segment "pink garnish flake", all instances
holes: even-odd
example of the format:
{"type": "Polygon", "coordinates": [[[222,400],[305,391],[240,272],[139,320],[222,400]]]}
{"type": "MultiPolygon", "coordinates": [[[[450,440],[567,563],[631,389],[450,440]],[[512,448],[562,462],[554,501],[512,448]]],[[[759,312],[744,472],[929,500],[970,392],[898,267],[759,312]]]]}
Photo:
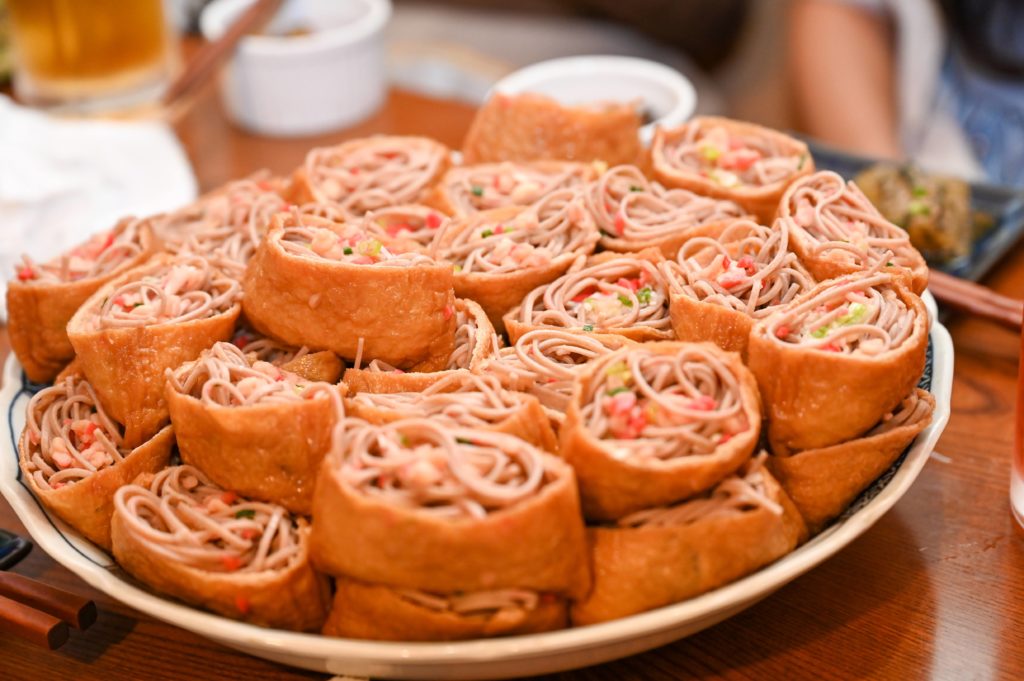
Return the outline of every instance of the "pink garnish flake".
{"type": "Polygon", "coordinates": [[[453,317],[454,313],[454,308],[450,305],[446,305],[443,311],[443,317],[445,320],[449,320],[453,317]]]}
{"type": "Polygon", "coordinates": [[[712,411],[716,409],[717,405],[715,399],[708,395],[702,395],[689,403],[688,408],[700,411],[712,411]]]}

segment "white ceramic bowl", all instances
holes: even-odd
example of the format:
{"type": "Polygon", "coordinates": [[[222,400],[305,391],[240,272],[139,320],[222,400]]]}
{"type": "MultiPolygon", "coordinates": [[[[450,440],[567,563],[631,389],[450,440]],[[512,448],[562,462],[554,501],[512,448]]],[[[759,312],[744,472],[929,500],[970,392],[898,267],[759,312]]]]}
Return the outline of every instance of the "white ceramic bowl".
{"type": "Polygon", "coordinates": [[[681,124],[693,114],[697,101],[696,92],[691,82],[679,72],[665,65],[641,58],[614,56],[577,56],[540,62],[514,72],[494,85],[491,93],[516,94],[531,92],[546,95],[564,104],[575,105],[604,101],[624,101],[641,100],[651,120],[640,129],[641,141],[649,145],[656,126],[671,127],[681,124]]]}
{"type": "MultiPolygon", "coordinates": [[[[256,133],[275,136],[295,136],[319,134],[351,125],[363,120],[379,108],[386,94],[383,30],[391,14],[391,0],[288,0],[265,32],[272,35],[254,35],[243,38],[224,75],[221,91],[227,114],[239,125],[256,133]],[[289,36],[278,35],[296,29],[310,30],[308,34],[289,36]]],[[[205,8],[200,18],[201,32],[207,40],[216,40],[254,0],[216,0],[205,8]]]]}

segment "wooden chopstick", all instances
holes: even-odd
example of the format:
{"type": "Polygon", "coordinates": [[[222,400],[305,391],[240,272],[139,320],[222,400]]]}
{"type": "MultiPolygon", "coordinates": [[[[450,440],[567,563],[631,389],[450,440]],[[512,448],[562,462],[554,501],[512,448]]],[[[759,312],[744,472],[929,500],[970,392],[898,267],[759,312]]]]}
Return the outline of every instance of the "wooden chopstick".
{"type": "Polygon", "coordinates": [[[991,320],[1019,332],[1024,325],[1024,302],[1004,296],[984,286],[937,271],[933,269],[929,274],[929,289],[939,302],[951,308],[991,320]]]}
{"type": "Polygon", "coordinates": [[[60,620],[77,629],[82,630],[87,628],[95,622],[97,617],[97,610],[94,602],[86,598],[14,573],[0,571],[0,596],[16,600],[27,606],[34,608],[60,620]]]}
{"type": "Polygon", "coordinates": [[[22,603],[0,595],[0,632],[15,635],[52,650],[57,648],[65,643],[69,634],[68,624],[53,616],[22,603]]]}
{"type": "Polygon", "coordinates": [[[273,17],[280,7],[282,0],[256,0],[218,39],[202,48],[189,63],[184,71],[168,88],[162,99],[162,104],[166,107],[171,107],[196,89],[218,71],[221,64],[232,52],[242,37],[260,28],[273,17]]]}

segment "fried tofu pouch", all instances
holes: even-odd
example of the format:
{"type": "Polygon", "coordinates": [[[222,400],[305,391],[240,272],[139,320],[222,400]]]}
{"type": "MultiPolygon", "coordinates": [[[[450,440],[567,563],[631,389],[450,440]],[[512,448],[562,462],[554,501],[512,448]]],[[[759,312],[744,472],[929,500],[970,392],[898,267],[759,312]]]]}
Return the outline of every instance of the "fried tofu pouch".
{"type": "Polygon", "coordinates": [[[392,641],[452,641],[546,632],[564,628],[568,620],[567,603],[564,598],[541,598],[534,608],[504,608],[494,612],[465,614],[434,610],[402,597],[399,590],[386,586],[370,584],[339,576],[335,581],[335,592],[333,606],[323,629],[323,635],[349,638],[392,641]]]}
{"type": "MultiPolygon", "coordinates": [[[[28,378],[35,383],[50,383],[65,365],[74,358],[75,351],[68,337],[66,327],[74,314],[96,291],[121,273],[144,263],[158,250],[158,244],[148,223],[138,225],[141,252],[113,270],[99,276],[58,283],[10,280],[7,285],[7,330],[12,349],[17,356],[28,378]]],[[[125,228],[130,219],[124,219],[114,230],[115,234],[125,228]]]]}
{"type": "MultiPolygon", "coordinates": [[[[321,258],[303,257],[287,253],[280,244],[285,226],[293,218],[287,214],[279,214],[273,217],[269,233],[260,244],[247,269],[243,285],[245,292],[243,307],[247,319],[260,332],[288,344],[332,351],[347,360],[354,360],[362,346],[363,354],[405,369],[432,370],[442,368],[451,352],[455,333],[454,302],[451,267],[438,263],[401,266],[358,265],[321,258]]],[[[303,217],[302,223],[330,229],[335,223],[315,217],[303,217]]]]}
{"type": "Polygon", "coordinates": [[[827,447],[800,451],[787,456],[770,456],[766,465],[782,485],[812,532],[817,532],[849,506],[863,490],[892,466],[902,453],[930,423],[935,404],[934,398],[926,391],[916,388],[896,410],[865,436],[827,447]]]}

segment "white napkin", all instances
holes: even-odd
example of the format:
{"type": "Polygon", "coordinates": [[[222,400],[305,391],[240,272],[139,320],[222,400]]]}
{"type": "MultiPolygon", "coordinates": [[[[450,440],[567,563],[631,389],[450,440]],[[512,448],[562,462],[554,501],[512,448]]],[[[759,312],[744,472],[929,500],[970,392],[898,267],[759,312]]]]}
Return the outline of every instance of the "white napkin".
{"type": "Polygon", "coordinates": [[[59,119],[18,105],[0,95],[0,321],[6,317],[6,284],[23,252],[40,261],[53,257],[96,231],[112,227],[119,218],[128,215],[146,215],[176,208],[196,198],[196,181],[184,150],[168,125],[158,122],[131,122],[59,119]]]}

